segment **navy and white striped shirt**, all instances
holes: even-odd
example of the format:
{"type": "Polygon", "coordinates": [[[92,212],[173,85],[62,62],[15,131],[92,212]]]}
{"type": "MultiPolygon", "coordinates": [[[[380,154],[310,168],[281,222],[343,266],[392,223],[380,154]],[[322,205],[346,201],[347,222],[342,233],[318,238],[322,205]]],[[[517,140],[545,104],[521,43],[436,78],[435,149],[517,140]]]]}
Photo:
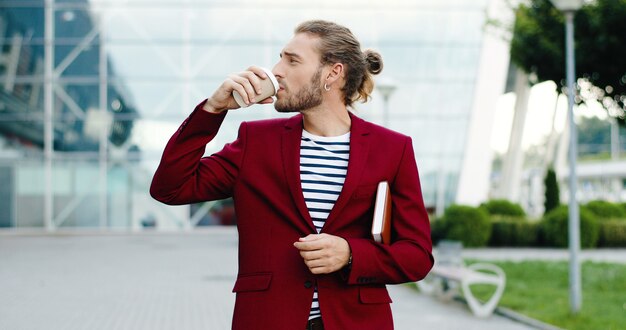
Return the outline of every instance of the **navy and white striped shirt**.
{"type": "MultiPolygon", "coordinates": [[[[300,173],[304,198],[311,217],[318,234],[322,229],[328,216],[340,194],[344,184],[348,166],[350,146],[350,133],[334,137],[325,137],[317,136],[303,130],[300,151],[300,173]]],[[[309,320],[321,316],[316,286],[314,293],[309,320]]]]}

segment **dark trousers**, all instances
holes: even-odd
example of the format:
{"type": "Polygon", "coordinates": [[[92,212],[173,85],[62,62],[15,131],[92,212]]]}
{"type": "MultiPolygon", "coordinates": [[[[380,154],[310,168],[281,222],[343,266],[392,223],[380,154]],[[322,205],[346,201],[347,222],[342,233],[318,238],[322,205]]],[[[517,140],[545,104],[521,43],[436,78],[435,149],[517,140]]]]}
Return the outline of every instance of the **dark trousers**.
{"type": "Polygon", "coordinates": [[[321,317],[317,317],[319,318],[315,318],[308,321],[307,325],[306,330],[324,330],[324,328],[321,317]]]}

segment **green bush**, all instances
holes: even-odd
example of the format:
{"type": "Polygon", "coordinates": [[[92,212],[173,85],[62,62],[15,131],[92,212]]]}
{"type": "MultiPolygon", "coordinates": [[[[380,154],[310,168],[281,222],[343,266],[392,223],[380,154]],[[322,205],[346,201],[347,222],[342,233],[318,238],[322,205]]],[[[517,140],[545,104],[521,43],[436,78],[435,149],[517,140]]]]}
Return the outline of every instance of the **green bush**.
{"type": "Polygon", "coordinates": [[[622,218],[626,218],[626,212],[621,205],[602,200],[594,200],[596,201],[591,201],[585,205],[599,220],[611,219],[622,218]]]}
{"type": "Polygon", "coordinates": [[[536,246],[538,245],[538,240],[539,222],[530,222],[520,222],[516,224],[517,229],[514,242],[517,246],[521,246],[525,247],[536,246]]]}
{"type": "MultiPolygon", "coordinates": [[[[568,247],[568,219],[569,217],[568,206],[561,205],[544,216],[540,224],[541,237],[543,241],[547,246],[564,247],[568,247]]],[[[594,214],[589,211],[584,207],[580,207],[580,223],[581,247],[590,248],[596,246],[599,238],[599,224],[594,214]]]]}
{"type": "Polygon", "coordinates": [[[626,221],[614,220],[608,220],[600,222],[600,235],[598,245],[602,247],[626,247],[626,221]]]}
{"type": "Polygon", "coordinates": [[[518,218],[496,217],[492,217],[492,231],[489,243],[490,246],[504,246],[519,247],[536,246],[538,243],[538,223],[532,223],[522,218],[518,218]]]}
{"type": "Polygon", "coordinates": [[[559,191],[559,187],[558,183],[554,169],[551,166],[547,171],[544,179],[545,193],[544,210],[544,214],[545,214],[559,206],[560,202],[559,191]]]}
{"type": "Polygon", "coordinates": [[[477,208],[469,206],[459,205],[452,205],[446,209],[442,221],[441,227],[442,238],[461,241],[464,246],[473,247],[485,246],[489,240],[491,233],[491,224],[488,213],[481,208],[477,208]]]}
{"type": "Polygon", "coordinates": [[[445,238],[445,226],[444,222],[446,222],[441,218],[435,218],[431,220],[430,224],[431,228],[431,237],[433,244],[435,244],[440,241],[440,240],[445,238]]]}
{"type": "Polygon", "coordinates": [[[515,230],[513,224],[517,221],[513,221],[506,219],[492,219],[492,231],[489,242],[488,246],[512,246],[514,238],[514,232],[515,230]]]}
{"type": "Polygon", "coordinates": [[[517,217],[524,217],[525,213],[520,205],[509,201],[504,199],[494,199],[480,205],[480,207],[485,209],[490,215],[499,215],[517,217]]]}

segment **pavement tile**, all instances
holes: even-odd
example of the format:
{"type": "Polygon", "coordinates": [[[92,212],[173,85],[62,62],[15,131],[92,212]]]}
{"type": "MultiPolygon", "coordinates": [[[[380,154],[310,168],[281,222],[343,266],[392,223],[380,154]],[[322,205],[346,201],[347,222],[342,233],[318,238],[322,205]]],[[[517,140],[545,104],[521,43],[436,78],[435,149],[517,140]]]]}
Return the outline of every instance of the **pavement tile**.
{"type": "MultiPolygon", "coordinates": [[[[237,237],[234,228],[213,228],[181,233],[59,233],[48,235],[0,234],[0,329],[14,330],[63,329],[124,329],[142,330],[175,329],[229,329],[235,295],[231,292],[237,269],[237,237]]],[[[396,329],[403,330],[426,329],[529,329],[529,327],[497,315],[485,319],[475,318],[465,305],[456,302],[444,303],[432,297],[420,294],[405,286],[389,286],[396,329]]]]}

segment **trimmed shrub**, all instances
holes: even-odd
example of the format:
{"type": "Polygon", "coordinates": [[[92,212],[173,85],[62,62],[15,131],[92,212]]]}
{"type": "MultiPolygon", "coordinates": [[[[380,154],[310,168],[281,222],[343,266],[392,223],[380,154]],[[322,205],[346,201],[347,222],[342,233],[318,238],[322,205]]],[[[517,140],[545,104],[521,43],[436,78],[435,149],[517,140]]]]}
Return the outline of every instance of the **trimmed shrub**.
{"type": "Polygon", "coordinates": [[[559,196],[559,187],[558,183],[554,169],[551,166],[547,171],[544,180],[545,192],[544,211],[544,215],[554,209],[558,207],[560,203],[559,196]]]}
{"type": "Polygon", "coordinates": [[[600,222],[600,236],[598,245],[602,247],[626,247],[626,221],[614,220],[609,220],[600,222]]]}
{"type": "Polygon", "coordinates": [[[433,244],[435,244],[441,240],[445,238],[445,226],[444,222],[446,222],[441,218],[433,218],[430,223],[431,229],[431,237],[433,244]]]}
{"type": "MultiPolygon", "coordinates": [[[[547,246],[564,247],[568,247],[568,219],[569,217],[568,206],[562,205],[545,215],[540,224],[540,228],[542,240],[547,246]]],[[[597,246],[599,235],[599,224],[594,214],[589,211],[584,207],[580,207],[580,233],[581,247],[589,248],[597,246]]]]}
{"type": "Polygon", "coordinates": [[[489,240],[491,233],[491,222],[486,211],[481,208],[477,208],[469,206],[459,205],[452,205],[446,209],[442,221],[443,221],[442,236],[447,239],[461,241],[465,247],[476,247],[485,246],[489,240]]]}
{"type": "Polygon", "coordinates": [[[492,219],[492,231],[489,244],[491,246],[502,246],[519,247],[536,246],[538,243],[538,223],[528,221],[524,219],[516,218],[496,217],[492,219]]]}
{"type": "Polygon", "coordinates": [[[622,218],[626,218],[626,213],[621,206],[621,205],[602,200],[594,200],[596,201],[591,201],[585,205],[587,209],[593,213],[599,220],[611,219],[622,218]]]}
{"type": "Polygon", "coordinates": [[[494,246],[498,247],[503,246],[512,246],[514,238],[514,230],[515,230],[513,225],[516,221],[507,219],[495,218],[497,219],[492,218],[492,231],[489,242],[489,246],[494,246]]]}
{"type": "Polygon", "coordinates": [[[526,221],[524,222],[517,222],[515,226],[516,227],[514,241],[515,246],[525,247],[536,246],[538,245],[539,237],[538,233],[539,231],[539,222],[530,222],[526,221]]]}
{"type": "Polygon", "coordinates": [[[485,209],[490,215],[498,215],[516,217],[523,217],[526,215],[524,211],[520,205],[509,201],[504,199],[494,199],[480,205],[480,207],[485,209]]]}

